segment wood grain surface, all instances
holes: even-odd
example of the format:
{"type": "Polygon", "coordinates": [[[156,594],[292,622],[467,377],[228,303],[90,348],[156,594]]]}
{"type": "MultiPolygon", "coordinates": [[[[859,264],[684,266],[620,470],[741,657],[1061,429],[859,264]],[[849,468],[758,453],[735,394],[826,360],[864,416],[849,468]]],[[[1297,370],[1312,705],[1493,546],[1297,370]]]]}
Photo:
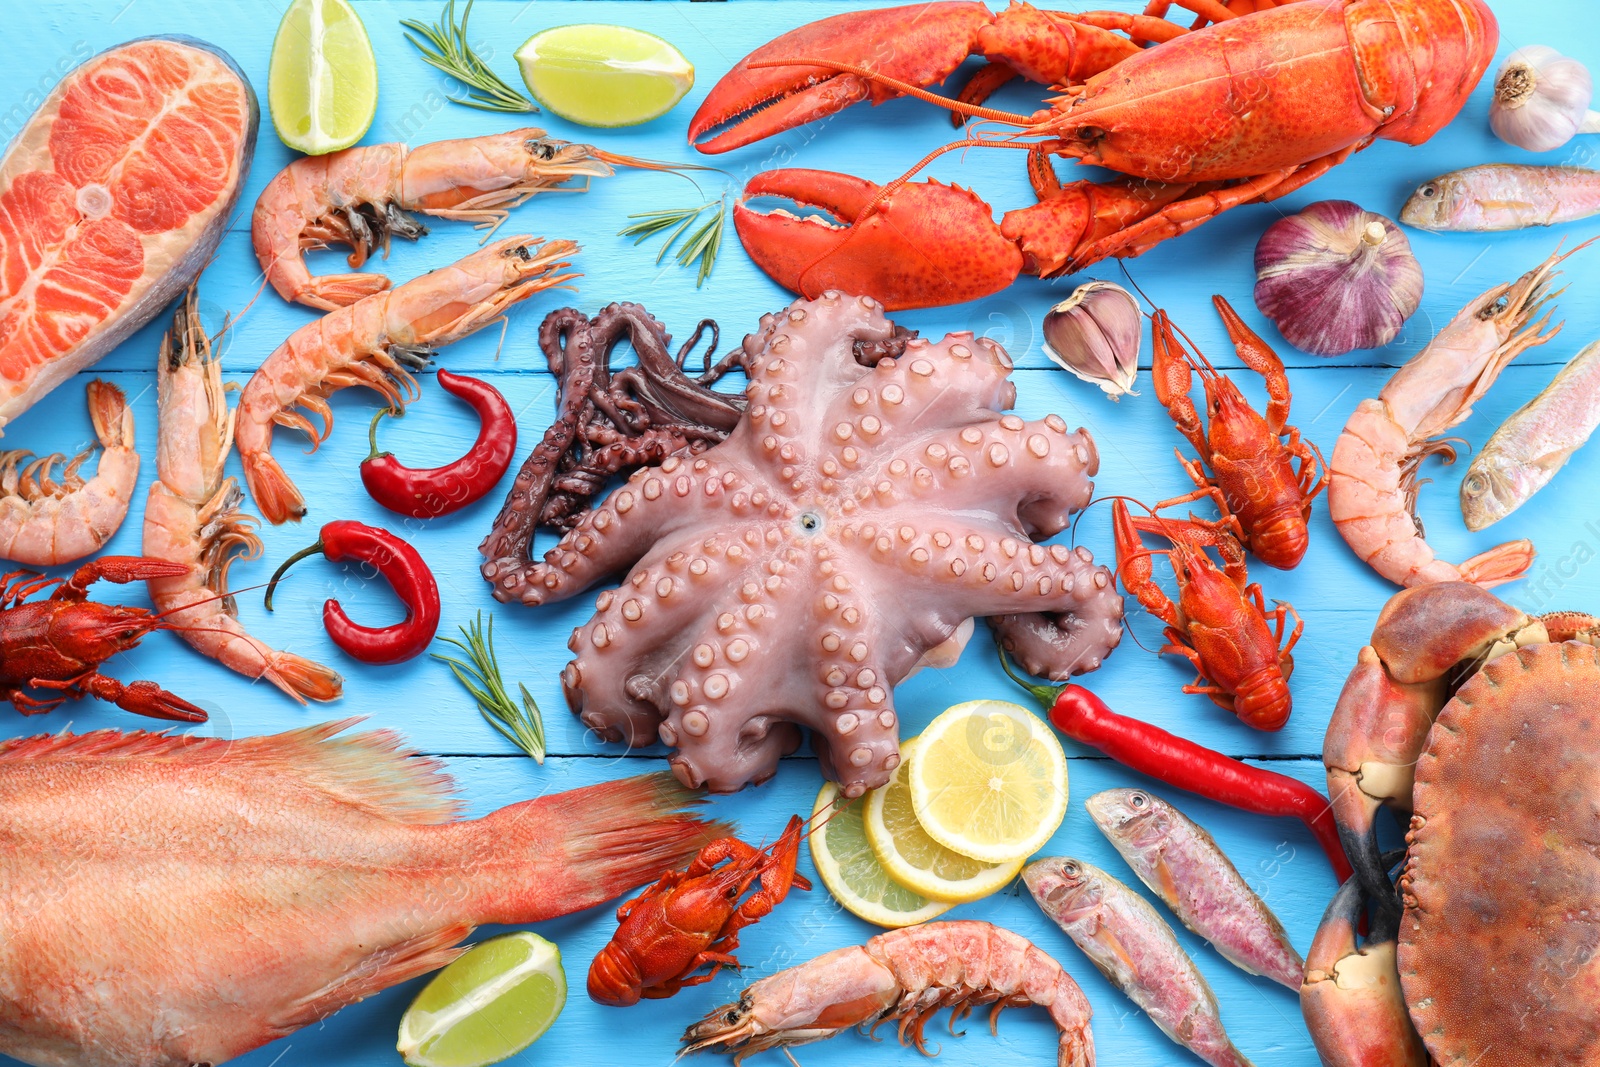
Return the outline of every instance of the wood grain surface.
{"type": "MultiPolygon", "coordinates": [[[[393,598],[357,573],[317,560],[300,564],[265,613],[257,590],[239,594],[240,619],[264,640],[335,665],[347,676],[347,695],[336,707],[307,709],[202,659],[169,633],[106,665],[119,679],[149,678],[212,710],[208,733],[240,737],[347,714],[402,732],[419,751],[444,755],[476,814],[516,799],[663,766],[663,749],[628,752],[596,741],[566,711],[557,680],[569,630],[589,616],[592,596],[537,610],[495,605],[478,575],[478,549],[502,494],[437,522],[402,520],[369,501],[357,480],[374,396],[352,389],[333,399],[337,427],[321,450],[306,454],[299,434],[279,430],[274,450],[310,501],[306,524],[264,529],[265,558],[233,569],[236,586],[256,585],[326,520],[349,517],[398,529],[415,542],[436,572],[445,597],[443,634],[492,609],[506,678],[526,683],[544,709],[552,756],[539,768],[490,730],[442,666],[427,659],[375,670],[343,658],[321,632],[319,604],[336,595],[359,620],[394,618],[393,598]]],[[[639,300],[681,338],[704,316],[719,320],[725,348],[790,299],[752,265],[730,232],[708,284],[616,236],[630,214],[734,194],[754,172],[783,164],[823,167],[888,181],[952,134],[944,113],[910,101],[865,107],[720,158],[697,157],[683,134],[691,110],[732,62],[781,31],[857,5],[809,2],[660,3],[479,0],[471,38],[514,83],[513,50],[536,30],[575,21],[626,23],[666,36],[697,65],[696,88],[670,115],[630,130],[583,130],[546,114],[528,118],[558,136],[654,159],[711,163],[725,170],[694,177],[625,171],[582,192],[544,194],[515,212],[501,233],[572,238],[582,244],[576,293],[544,294],[511,311],[507,323],[442,351],[440,365],[492,377],[519,413],[519,461],[550,422],[555,385],[533,340],[540,318],[565,302],[591,313],[612,300],[639,300]]],[[[1222,292],[1275,344],[1292,369],[1293,421],[1328,454],[1348,414],[1470,299],[1600,226],[1485,237],[1408,233],[1428,278],[1423,307],[1389,349],[1326,361],[1291,351],[1253,309],[1253,244],[1270,221],[1317,199],[1346,198],[1392,216],[1417,183],[1448,170],[1488,161],[1589,162],[1588,142],[1537,158],[1503,145],[1488,132],[1486,84],[1449,129],[1419,149],[1382,142],[1285,202],[1241,209],[1128,265],[1129,274],[1222,366],[1236,368],[1208,298],[1222,292]]],[[[56,0],[7,6],[8,59],[0,67],[0,140],[9,139],[60,75],[88,54],[140,35],[187,32],[228,50],[262,95],[263,127],[243,207],[201,283],[208,324],[237,316],[225,343],[225,377],[240,384],[285,337],[316,314],[266,291],[249,245],[248,204],[290,157],[264,115],[268,52],[285,0],[56,0]]],[[[1160,626],[1133,604],[1125,643],[1089,683],[1111,706],[1320,786],[1318,754],[1333,700],[1392,587],[1357,561],[1336,534],[1319,499],[1306,562],[1291,574],[1255,568],[1269,598],[1293,601],[1307,622],[1293,680],[1294,718],[1279,735],[1258,734],[1180,686],[1192,676],[1180,661],[1156,658],[1160,626]]],[[[761,975],[876,932],[837,908],[819,885],[742,935],[745,972],[622,1012],[593,1005],[581,991],[589,960],[615,925],[605,907],[539,928],[562,947],[573,995],[551,1033],[512,1063],[668,1065],[683,1026],[761,975]]],[[[1038,342],[1042,315],[1075,284],[1026,279],[987,301],[896,316],[927,335],[967,329],[1004,343],[1019,363],[1017,411],[1030,418],[1052,411],[1093,431],[1102,459],[1098,491],[1155,500],[1190,488],[1172,453],[1181,441],[1141,373],[1139,395],[1115,404],[1045,361],[1038,342]]],[[[1532,503],[1482,535],[1465,531],[1455,499],[1462,469],[1430,467],[1420,510],[1439,555],[1456,561],[1506,539],[1531,536],[1541,552],[1530,579],[1503,591],[1526,611],[1600,603],[1600,509],[1594,504],[1600,449],[1585,449],[1532,503]]],[[[448,86],[402,40],[400,18],[437,19],[435,0],[357,0],[380,62],[380,111],[364,143],[428,141],[510,129],[516,120],[450,104],[448,86]]],[[[1165,793],[1211,831],[1305,950],[1335,882],[1303,829],[1165,793]]],[[[1028,935],[1063,962],[1092,999],[1101,1065],[1196,1063],[1104,981],[1018,886],[950,914],[993,921],[1028,935]]],[[[1217,992],[1230,1034],[1256,1064],[1304,1067],[1317,1063],[1293,994],[1265,980],[1246,977],[1185,931],[1179,935],[1217,992]]],[[[1600,336],[1600,248],[1570,260],[1559,305],[1565,332],[1514,363],[1457,434],[1477,446],[1584,344],[1600,336]]],[[[393,989],[238,1061],[251,1067],[395,1064],[395,1024],[420,984],[393,989]]],[[[130,519],[106,550],[136,554],[155,446],[154,361],[164,315],[91,371],[120,383],[132,398],[145,465],[130,519]]],[[[920,674],[895,694],[907,735],[958,700],[1022,696],[996,670],[983,630],[956,667],[920,674]]],[[[423,377],[423,400],[382,429],[384,447],[422,467],[460,455],[477,433],[469,411],[423,377]]],[[[1502,24],[1501,56],[1520,45],[1545,42],[1580,57],[1600,57],[1600,31],[1585,0],[1491,0],[1502,24]]],[[[944,1064],[1050,1063],[1055,1045],[1043,1012],[1008,1012],[996,1040],[978,1018],[958,1040],[933,1027],[944,1064]]],[[[790,812],[809,809],[820,779],[803,750],[766,786],[712,802],[749,840],[771,839],[790,812]]],[[[1134,881],[1083,813],[1082,800],[1101,788],[1138,783],[1136,776],[1070,745],[1073,808],[1046,853],[1078,855],[1134,881]]],[[[80,375],[6,429],[5,446],[71,452],[90,440],[80,375]]],[[[998,212],[1030,202],[1021,153],[992,150],[942,156],[928,175],[974,187],[998,212]]],[[[465,225],[439,222],[430,236],[369,267],[404,280],[471,252],[480,237],[465,225]]],[[[849,1035],[797,1052],[805,1065],[919,1062],[914,1051],[849,1035]]],[[[0,718],[3,734],[143,725],[110,706],[87,702],[42,719],[0,718]]],[[[1109,559],[1109,508],[1092,508],[1070,536],[1109,559]]],[[[1043,95],[1037,86],[1010,86],[998,103],[1028,111],[1043,95]]],[[[1259,405],[1260,379],[1236,369],[1232,376],[1259,405]]],[[[140,602],[143,591],[106,588],[100,596],[140,602]]],[[[1091,275],[1123,282],[1119,266],[1103,263],[1091,275]]],[[[312,269],[336,269],[329,252],[312,269]]]]}

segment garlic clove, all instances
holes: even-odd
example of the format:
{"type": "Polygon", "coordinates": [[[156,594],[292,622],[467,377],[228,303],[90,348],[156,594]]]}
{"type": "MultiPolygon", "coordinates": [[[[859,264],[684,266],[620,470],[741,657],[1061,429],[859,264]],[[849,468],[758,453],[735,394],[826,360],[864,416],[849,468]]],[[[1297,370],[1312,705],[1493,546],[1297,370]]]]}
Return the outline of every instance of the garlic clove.
{"type": "Polygon", "coordinates": [[[1557,150],[1579,133],[1600,132],[1600,113],[1589,110],[1593,95],[1592,76],[1583,64],[1546,46],[1534,45],[1513,52],[1498,74],[1490,114],[1491,127],[1503,141],[1526,150],[1539,152],[1557,150]]]}
{"type": "Polygon", "coordinates": [[[1382,347],[1393,340],[1406,320],[1419,308],[1423,291],[1423,274],[1405,235],[1394,222],[1347,201],[1323,201],[1274,223],[1263,235],[1256,249],[1257,284],[1254,294],[1258,308],[1277,325],[1286,340],[1300,350],[1319,356],[1341,355],[1354,350],[1382,347]]]}
{"type": "Polygon", "coordinates": [[[1134,296],[1113,283],[1091,281],[1081,286],[1047,313],[1043,324],[1044,352],[1054,363],[1083,380],[1096,385],[1114,399],[1133,392],[1143,335],[1143,315],[1134,296]]]}

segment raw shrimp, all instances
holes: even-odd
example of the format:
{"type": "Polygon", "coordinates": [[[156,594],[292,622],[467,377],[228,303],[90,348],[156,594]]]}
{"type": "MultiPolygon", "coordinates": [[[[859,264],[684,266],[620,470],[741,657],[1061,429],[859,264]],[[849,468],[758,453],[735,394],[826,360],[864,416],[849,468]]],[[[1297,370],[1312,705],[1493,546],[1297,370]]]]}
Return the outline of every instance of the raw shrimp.
{"type": "Polygon", "coordinates": [[[434,351],[497,321],[508,307],[540,291],[580,276],[561,272],[578,248],[574,242],[519,236],[500,240],[452,264],[334,311],[296,331],[263,362],[243,390],[236,414],[236,439],[248,486],[265,518],[275,524],[303,517],[304,498],[270,453],[273,426],[300,427],[317,446],[332,429],[332,413],[325,398],[343,388],[359,385],[376,390],[394,410],[401,410],[418,389],[412,373],[425,367],[434,351]],[[295,408],[303,408],[321,417],[321,430],[295,408]]]}
{"type": "Polygon", "coordinates": [[[77,472],[93,451],[92,446],[67,461],[59,483],[50,477],[51,468],[66,458],[59,454],[35,458],[26,449],[0,452],[0,557],[32,566],[60,565],[89,555],[102,548],[124,521],[137,480],[140,458],[135,450],[134,419],[121,389],[98,378],[86,387],[90,419],[102,450],[94,476],[85,480],[77,472]]]}
{"type": "Polygon", "coordinates": [[[546,137],[541,129],[524,128],[493,135],[435,142],[412,149],[398,143],[356,147],[326,155],[299,158],[274,177],[258,199],[252,219],[252,243],[268,282],[287,300],[330,311],[389,288],[390,279],[378,274],[311,275],[303,253],[335,243],[350,246],[349,266],[358,271],[373,252],[381,250],[386,258],[392,236],[415,240],[429,231],[407,211],[472,222],[493,232],[508,216],[508,211],[538,193],[556,188],[574,177],[587,180],[569,191],[585,191],[588,178],[612,176],[612,164],[661,170],[656,164],[546,137]]]}
{"type": "Polygon", "coordinates": [[[163,340],[158,363],[159,432],[156,479],[150,487],[144,517],[143,550],[145,557],[186,565],[187,574],[147,580],[155,610],[197,651],[252,679],[264,678],[300,702],[333,700],[342,694],[342,677],[327,667],[291,653],[275,650],[246,632],[237,619],[234,601],[228,590],[228,572],[234,561],[259,557],[263,546],[254,531],[256,520],[240,510],[243,494],[234,478],[222,476],[225,462],[232,445],[233,422],[223,390],[220,364],[199,318],[195,288],[191,286],[176,311],[172,328],[163,340]]]}
{"type": "Polygon", "coordinates": [[[935,1011],[952,1008],[951,1028],[974,1007],[992,1004],[991,1029],[1003,1008],[1031,1004],[1046,1008],[1060,1032],[1057,1067],[1094,1067],[1095,1053],[1090,1026],[1091,1008],[1080,988],[1055,960],[1020,935],[983,921],[932,922],[879,934],[862,945],[837,949],[763,979],[745,989],[736,1003],[723,1005],[686,1030],[683,1040],[685,1053],[714,1049],[733,1053],[735,1065],[753,1053],[831,1038],[849,1027],[874,1027],[886,1021],[899,1021],[899,1035],[927,1054],[922,1029],[935,1011]]]}
{"type": "Polygon", "coordinates": [[[1549,290],[1556,265],[1588,244],[1564,255],[1558,252],[1514,283],[1496,286],[1463,309],[1426,348],[1395,373],[1376,398],[1361,401],[1337,441],[1330,464],[1329,506],[1331,518],[1350,547],[1384,577],[1406,587],[1444,581],[1469,581],[1488,588],[1522,577],[1535,554],[1528,540],[1507,542],[1457,565],[1438,560],[1425,539],[1415,513],[1418,467],[1431,454],[1453,463],[1455,448],[1437,436],[1465,420],[1505,366],[1525,349],[1545,343],[1559,333],[1560,325],[1546,332],[1553,310],[1531,326],[1527,325],[1554,296],[1549,290]]]}

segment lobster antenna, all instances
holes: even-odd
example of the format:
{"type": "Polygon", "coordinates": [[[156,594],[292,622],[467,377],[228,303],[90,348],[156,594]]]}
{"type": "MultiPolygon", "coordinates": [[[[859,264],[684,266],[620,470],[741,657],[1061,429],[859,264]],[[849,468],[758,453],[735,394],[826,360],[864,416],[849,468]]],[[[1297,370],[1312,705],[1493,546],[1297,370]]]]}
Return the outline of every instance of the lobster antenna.
{"type": "Polygon", "coordinates": [[[834,60],[798,57],[791,59],[747,61],[747,67],[754,68],[805,66],[820,67],[854,75],[895,90],[901,94],[971,117],[986,118],[1016,126],[1033,126],[1031,116],[971,104],[939,95],[908,82],[888,76],[859,65],[834,60]]]}

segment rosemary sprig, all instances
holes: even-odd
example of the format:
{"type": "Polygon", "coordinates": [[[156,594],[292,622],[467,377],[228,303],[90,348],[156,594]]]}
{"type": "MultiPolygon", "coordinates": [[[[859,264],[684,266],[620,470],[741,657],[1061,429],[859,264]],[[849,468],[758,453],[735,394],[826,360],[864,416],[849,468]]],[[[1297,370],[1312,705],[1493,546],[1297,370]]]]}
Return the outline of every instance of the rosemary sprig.
{"type": "Polygon", "coordinates": [[[698,265],[697,288],[702,286],[711,273],[720,250],[726,216],[726,197],[713,201],[708,201],[692,208],[672,209],[634,214],[627,218],[640,220],[618,232],[620,236],[635,237],[635,245],[670,229],[655,262],[660,264],[683,234],[709,211],[710,215],[689,233],[688,239],[676,252],[674,258],[682,266],[698,265]]]}
{"type": "Polygon", "coordinates": [[[431,26],[416,20],[402,20],[401,24],[408,32],[404,35],[419,51],[427,63],[455,79],[469,89],[468,97],[450,96],[453,102],[482,110],[502,112],[536,112],[540,110],[533,101],[507,83],[490,69],[467,41],[467,26],[474,0],[467,0],[459,25],[455,21],[455,0],[447,0],[440,22],[431,26]]]}
{"type": "Polygon", "coordinates": [[[546,753],[544,730],[540,710],[524,685],[519,684],[521,707],[508,696],[493,648],[493,615],[485,626],[481,610],[471,626],[460,628],[464,640],[449,638],[438,639],[462,650],[471,662],[436,653],[431,657],[447,664],[457,679],[475,699],[484,718],[505,737],[541,765],[546,753]]]}

